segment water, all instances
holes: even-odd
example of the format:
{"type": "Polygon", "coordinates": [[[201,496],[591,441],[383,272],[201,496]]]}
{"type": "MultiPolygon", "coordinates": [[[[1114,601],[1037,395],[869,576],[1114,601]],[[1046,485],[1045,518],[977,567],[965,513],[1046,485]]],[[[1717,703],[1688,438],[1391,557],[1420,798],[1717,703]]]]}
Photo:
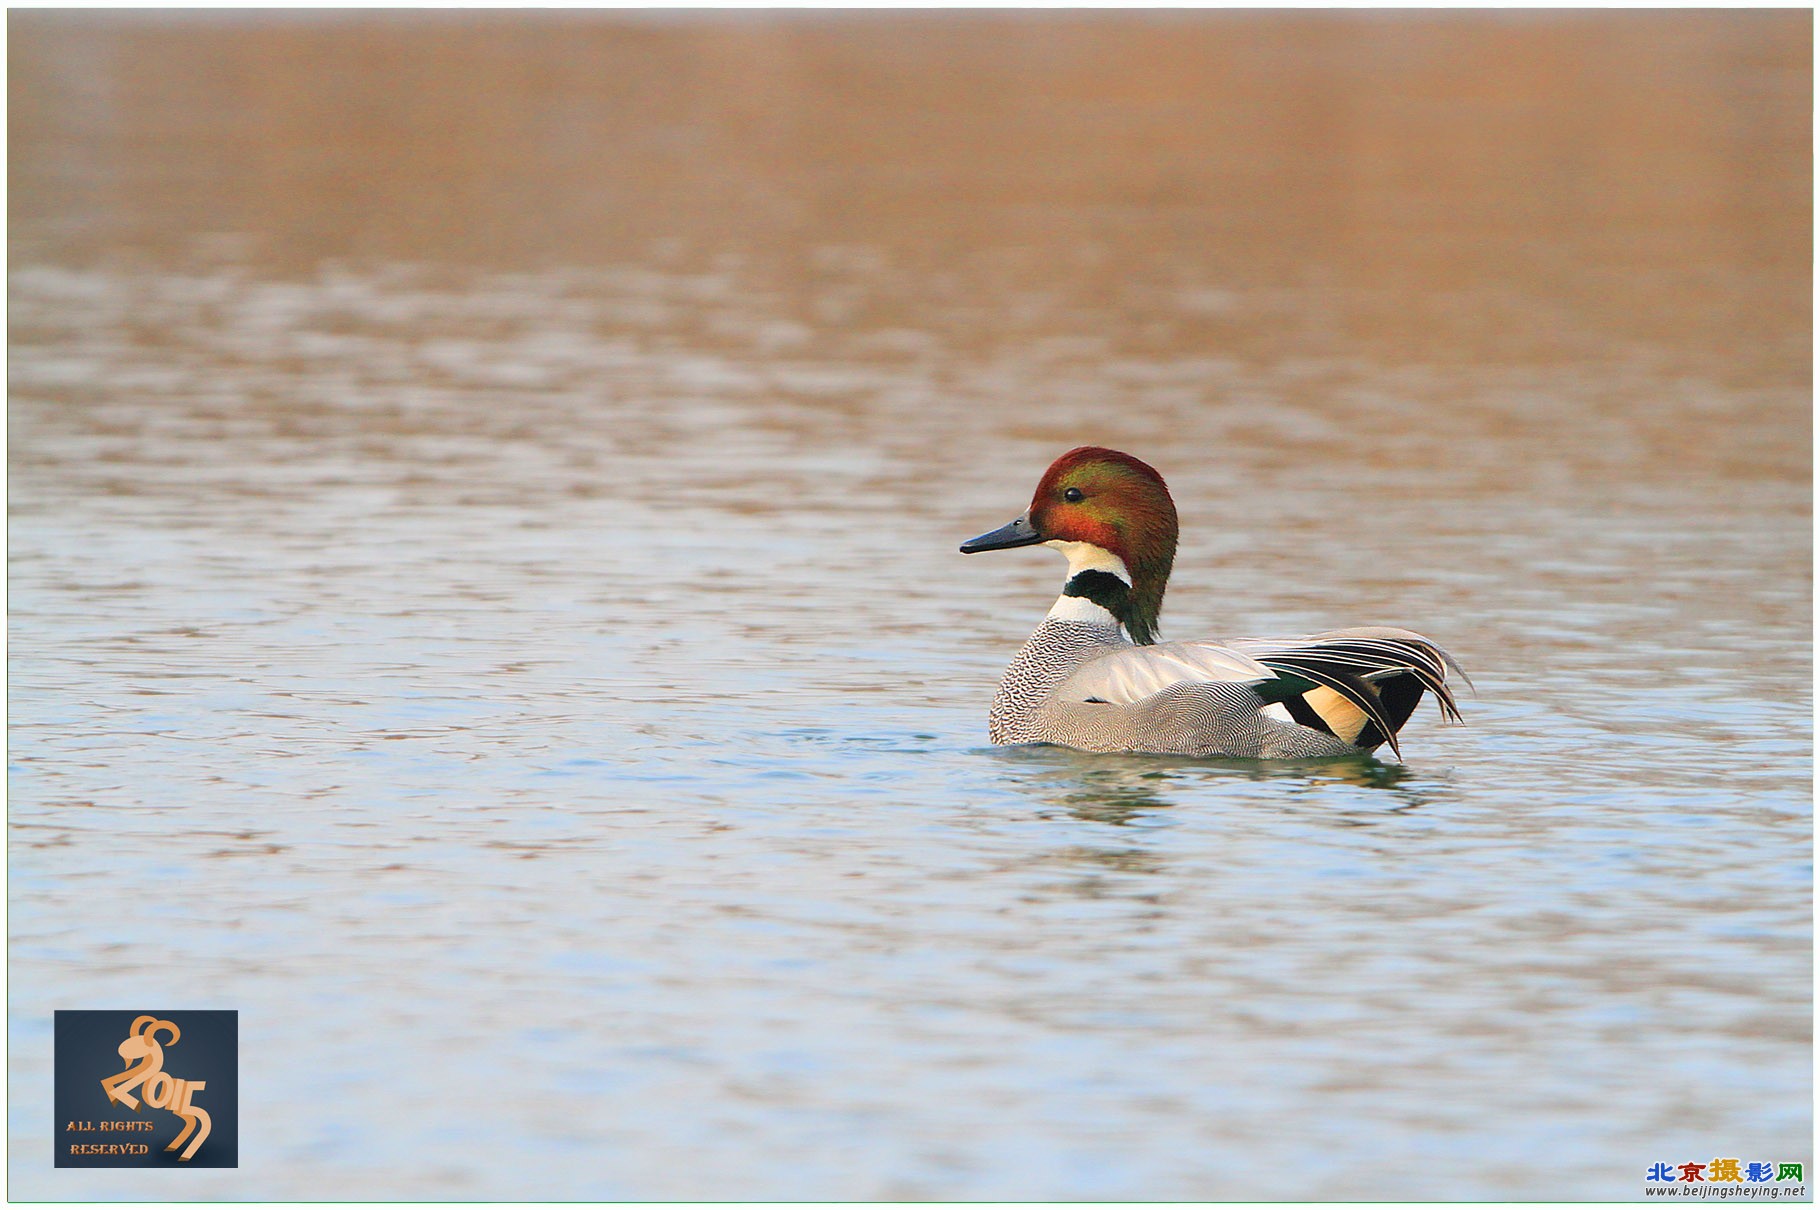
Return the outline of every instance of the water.
{"type": "Polygon", "coordinates": [[[1635,1197],[1654,1161],[1812,1158],[1808,17],[1695,14],[1478,18],[300,19],[12,16],[10,1190],[14,1197],[1102,1198],[1635,1197]],[[1044,550],[960,557],[957,542],[1011,518],[1052,456],[1084,441],[1133,450],[1169,476],[1185,528],[1164,627],[1175,638],[1398,622],[1444,641],[1475,677],[1462,729],[1423,709],[1404,734],[1405,761],[1302,766],[990,749],[983,720],[995,677],[1058,588],[1062,562],[1044,550]],[[241,1010],[241,1168],[127,1176],[49,1167],[50,1010],[143,1004],[241,1010]]]}

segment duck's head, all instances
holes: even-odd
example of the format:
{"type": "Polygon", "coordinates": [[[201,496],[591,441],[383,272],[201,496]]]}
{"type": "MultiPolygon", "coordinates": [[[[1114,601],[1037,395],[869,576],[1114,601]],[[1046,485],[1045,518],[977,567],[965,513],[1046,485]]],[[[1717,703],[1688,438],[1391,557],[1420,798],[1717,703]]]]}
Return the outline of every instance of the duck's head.
{"type": "Polygon", "coordinates": [[[1059,457],[1042,476],[1028,510],[1008,525],[962,544],[962,554],[1045,543],[1061,550],[1070,558],[1070,580],[1064,594],[1086,596],[1108,607],[1137,643],[1153,643],[1162,600],[1177,544],[1178,522],[1175,507],[1162,477],[1154,468],[1129,454],[1098,447],[1079,447],[1059,457]],[[1123,589],[1094,578],[1096,574],[1117,577],[1123,589]]]}

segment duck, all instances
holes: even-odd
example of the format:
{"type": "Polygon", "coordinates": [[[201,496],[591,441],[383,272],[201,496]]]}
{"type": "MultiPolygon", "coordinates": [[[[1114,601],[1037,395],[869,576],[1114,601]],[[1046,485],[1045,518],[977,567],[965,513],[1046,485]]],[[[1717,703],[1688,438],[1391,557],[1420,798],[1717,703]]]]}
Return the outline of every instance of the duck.
{"type": "Polygon", "coordinates": [[[1044,545],[1062,552],[1069,563],[1060,597],[1010,663],[995,693],[989,713],[989,736],[994,745],[1048,744],[1097,753],[1147,753],[1202,757],[1302,759],[1373,753],[1384,744],[1401,760],[1397,736],[1426,692],[1433,694],[1444,722],[1462,721],[1447,674],[1472,682],[1449,653],[1420,633],[1387,626],[1360,626],[1295,637],[1160,642],[1159,617],[1178,542],[1177,508],[1160,472],[1134,455],[1093,445],[1064,452],[1041,476],[1029,507],[1012,522],[961,544],[962,554],[1044,545]]]}

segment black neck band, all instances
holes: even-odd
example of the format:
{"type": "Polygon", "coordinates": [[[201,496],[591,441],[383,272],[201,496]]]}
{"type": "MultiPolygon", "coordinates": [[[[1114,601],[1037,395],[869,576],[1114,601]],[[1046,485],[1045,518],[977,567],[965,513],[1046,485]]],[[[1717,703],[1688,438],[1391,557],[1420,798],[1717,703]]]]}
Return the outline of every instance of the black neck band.
{"type": "Polygon", "coordinates": [[[1063,591],[1064,596],[1083,598],[1101,606],[1123,625],[1129,621],[1131,587],[1115,574],[1098,570],[1087,570],[1076,574],[1067,581],[1063,591]]]}

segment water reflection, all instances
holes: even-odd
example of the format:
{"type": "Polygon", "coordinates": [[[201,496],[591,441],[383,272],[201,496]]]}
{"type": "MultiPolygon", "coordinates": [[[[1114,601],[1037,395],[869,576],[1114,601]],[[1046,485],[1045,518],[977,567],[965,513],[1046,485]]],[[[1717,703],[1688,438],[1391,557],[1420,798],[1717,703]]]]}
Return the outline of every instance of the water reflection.
{"type": "MultiPolygon", "coordinates": [[[[1142,849],[1076,846],[1052,851],[1048,854],[1048,860],[1063,865],[1077,865],[1117,874],[1157,875],[1164,872],[1167,864],[1157,853],[1142,849]]],[[[1104,884],[1096,881],[1090,884],[1095,894],[1104,884]]]]}
{"type": "Polygon", "coordinates": [[[1233,780],[1268,783],[1296,791],[1341,786],[1392,793],[1394,801],[1372,805],[1375,811],[1408,811],[1422,804],[1426,795],[1415,788],[1422,783],[1406,766],[1386,763],[1367,755],[1296,762],[1157,756],[1088,754],[1056,747],[1030,746],[993,750],[1008,784],[1024,794],[1055,806],[1071,818],[1117,826],[1157,826],[1168,822],[1157,813],[1169,811],[1212,783],[1233,780]]]}
{"type": "Polygon", "coordinates": [[[1175,802],[1164,794],[1171,788],[1167,766],[1136,757],[1099,758],[1065,749],[1034,746],[991,750],[1005,772],[1006,784],[1029,797],[1052,804],[1070,817],[1122,827],[1156,822],[1155,813],[1170,809],[1175,802]]]}

